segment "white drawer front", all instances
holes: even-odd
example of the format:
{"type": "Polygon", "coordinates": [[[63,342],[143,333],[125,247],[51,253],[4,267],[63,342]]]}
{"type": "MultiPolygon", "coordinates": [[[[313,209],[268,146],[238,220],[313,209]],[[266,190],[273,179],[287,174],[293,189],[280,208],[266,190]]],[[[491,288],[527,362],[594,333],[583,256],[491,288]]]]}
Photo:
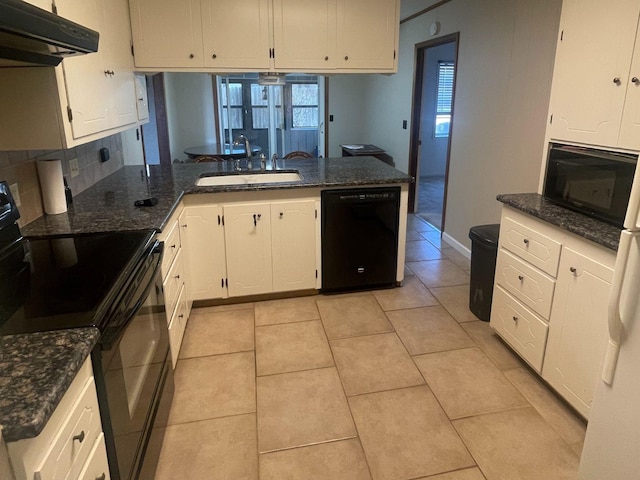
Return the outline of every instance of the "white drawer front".
{"type": "Polygon", "coordinates": [[[541,372],[548,331],[548,325],[498,286],[494,290],[490,323],[503,339],[508,343],[537,371],[541,372]]]}
{"type": "Polygon", "coordinates": [[[182,252],[180,251],[177,255],[174,262],[169,271],[164,281],[163,286],[167,319],[167,323],[169,323],[177,302],[181,287],[184,283],[184,269],[182,252]]]}
{"type": "Polygon", "coordinates": [[[105,443],[103,433],[101,433],[96,441],[82,470],[77,478],[80,480],[110,480],[110,475],[108,465],[105,443]]]}
{"type": "Polygon", "coordinates": [[[539,268],[551,276],[556,277],[558,268],[561,247],[560,243],[525,226],[515,221],[506,215],[502,220],[499,241],[501,247],[506,249],[522,258],[526,261],[539,268]]]}
{"type": "Polygon", "coordinates": [[[173,261],[177,254],[181,246],[180,235],[180,231],[177,220],[167,227],[169,229],[165,238],[163,235],[164,241],[164,251],[162,263],[162,275],[165,279],[173,261]]]}
{"type": "Polygon", "coordinates": [[[182,341],[188,318],[188,310],[186,294],[186,289],[183,287],[180,292],[176,309],[169,325],[169,337],[172,362],[174,369],[177,364],[178,357],[182,341]]]}
{"type": "Polygon", "coordinates": [[[500,248],[497,260],[496,269],[496,282],[519,300],[547,320],[550,314],[555,284],[555,280],[540,272],[505,250],[500,248]]]}
{"type": "Polygon", "coordinates": [[[40,466],[35,472],[35,476],[41,480],[64,479],[75,479],[89,455],[90,451],[101,431],[101,425],[94,381],[92,376],[90,381],[86,384],[80,397],[60,429],[51,445],[50,450],[46,453],[40,466]]]}

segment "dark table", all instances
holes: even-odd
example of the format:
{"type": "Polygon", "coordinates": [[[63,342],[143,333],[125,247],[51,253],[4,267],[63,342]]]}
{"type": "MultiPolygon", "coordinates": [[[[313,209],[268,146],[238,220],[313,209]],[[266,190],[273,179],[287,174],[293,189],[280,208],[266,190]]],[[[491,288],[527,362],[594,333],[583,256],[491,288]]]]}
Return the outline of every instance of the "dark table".
{"type": "MultiPolygon", "coordinates": [[[[235,146],[231,150],[228,145],[222,146],[215,144],[205,144],[207,145],[195,146],[186,148],[184,152],[190,159],[194,159],[200,156],[215,156],[227,159],[233,159],[244,158],[246,157],[245,148],[242,146],[235,146]]],[[[252,155],[258,155],[263,152],[261,146],[252,145],[251,148],[252,155]]]]}
{"type": "Polygon", "coordinates": [[[343,144],[345,145],[340,145],[342,149],[343,157],[354,156],[373,156],[392,166],[395,166],[393,159],[390,155],[386,154],[386,151],[374,145],[368,144],[343,144]]]}

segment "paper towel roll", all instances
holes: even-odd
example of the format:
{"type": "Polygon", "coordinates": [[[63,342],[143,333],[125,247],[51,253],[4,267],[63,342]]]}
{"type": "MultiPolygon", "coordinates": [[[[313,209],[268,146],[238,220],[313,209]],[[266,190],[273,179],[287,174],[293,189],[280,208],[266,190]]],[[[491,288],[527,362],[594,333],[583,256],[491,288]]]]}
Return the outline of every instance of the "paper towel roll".
{"type": "Polygon", "coordinates": [[[61,160],[38,160],[36,163],[41,187],[44,209],[47,214],[59,214],[67,211],[66,199],[65,194],[61,160]]]}

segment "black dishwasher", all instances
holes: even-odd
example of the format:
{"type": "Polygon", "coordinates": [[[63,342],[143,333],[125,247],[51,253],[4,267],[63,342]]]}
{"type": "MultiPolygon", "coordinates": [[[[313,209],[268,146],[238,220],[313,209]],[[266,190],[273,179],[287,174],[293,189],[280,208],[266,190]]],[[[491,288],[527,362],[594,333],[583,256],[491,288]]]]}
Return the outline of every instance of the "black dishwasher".
{"type": "Polygon", "coordinates": [[[321,192],[322,209],[322,292],[333,292],[378,287],[396,286],[400,192],[398,187],[329,190],[321,192]]]}

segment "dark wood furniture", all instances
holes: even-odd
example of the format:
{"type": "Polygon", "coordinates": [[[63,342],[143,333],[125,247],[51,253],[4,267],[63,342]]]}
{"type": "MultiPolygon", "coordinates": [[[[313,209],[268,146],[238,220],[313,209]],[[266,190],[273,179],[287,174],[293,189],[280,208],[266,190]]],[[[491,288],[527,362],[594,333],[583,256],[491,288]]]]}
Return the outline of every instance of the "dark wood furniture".
{"type": "MultiPolygon", "coordinates": [[[[186,148],[184,152],[188,157],[190,159],[195,159],[202,156],[209,157],[219,157],[226,160],[231,159],[246,158],[245,148],[241,146],[235,146],[231,149],[226,145],[223,147],[216,144],[205,144],[207,145],[195,146],[186,148]]],[[[252,155],[258,155],[262,152],[262,148],[254,144],[251,148],[252,155]]]]}
{"type": "Polygon", "coordinates": [[[393,158],[382,149],[374,145],[368,144],[357,145],[353,144],[345,144],[341,146],[343,157],[354,156],[372,156],[394,167],[395,165],[393,158]]]}
{"type": "Polygon", "coordinates": [[[288,153],[282,158],[286,159],[301,158],[316,158],[312,155],[307,152],[303,151],[293,151],[288,153]]]}

